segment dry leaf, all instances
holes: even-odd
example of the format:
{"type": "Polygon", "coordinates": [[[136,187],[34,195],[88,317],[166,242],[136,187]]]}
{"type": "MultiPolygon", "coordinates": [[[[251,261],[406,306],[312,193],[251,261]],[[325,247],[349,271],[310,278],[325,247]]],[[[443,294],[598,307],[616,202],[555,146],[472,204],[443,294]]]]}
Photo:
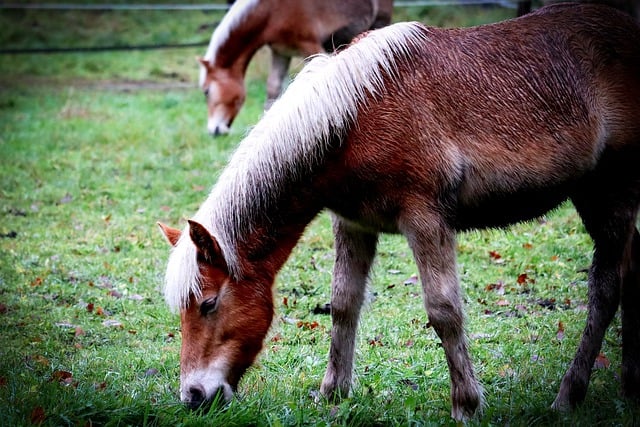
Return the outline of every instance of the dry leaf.
{"type": "Polygon", "coordinates": [[[45,409],[40,406],[36,406],[32,411],[30,416],[30,420],[31,424],[38,425],[42,424],[45,420],[46,419],[46,415],[44,410],[45,409]]]}
{"type": "Polygon", "coordinates": [[[556,336],[556,337],[558,341],[562,341],[564,338],[564,325],[562,321],[561,320],[558,324],[558,330],[556,336]]]}
{"type": "Polygon", "coordinates": [[[609,368],[610,364],[610,363],[609,359],[602,353],[598,353],[600,354],[596,357],[594,364],[594,369],[603,369],[609,368]]]}

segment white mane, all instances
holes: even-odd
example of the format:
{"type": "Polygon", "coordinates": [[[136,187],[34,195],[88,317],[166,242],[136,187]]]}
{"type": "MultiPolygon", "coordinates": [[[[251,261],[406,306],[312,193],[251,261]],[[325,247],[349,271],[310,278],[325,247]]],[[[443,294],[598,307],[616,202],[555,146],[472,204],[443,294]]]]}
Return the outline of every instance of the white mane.
{"type": "MultiPolygon", "coordinates": [[[[292,170],[313,170],[325,154],[331,135],[345,129],[356,120],[358,106],[365,102],[368,96],[379,96],[384,92],[383,77],[397,75],[396,62],[398,57],[410,59],[413,45],[420,44],[427,36],[423,26],[414,22],[394,25],[372,32],[339,54],[317,56],[302,70],[279,100],[274,104],[240,144],[208,197],[193,218],[211,232],[218,241],[232,275],[237,278],[242,276],[234,245],[251,226],[250,219],[254,213],[279,194],[278,184],[283,178],[292,176],[292,170]]],[[[165,299],[173,309],[185,307],[192,293],[199,297],[201,293],[195,248],[186,229],[170,256],[166,274],[165,299]]]]}
{"type": "MultiPolygon", "coordinates": [[[[259,0],[236,0],[226,13],[221,21],[212,34],[204,59],[211,63],[219,48],[227,41],[230,36],[231,30],[238,27],[246,17],[249,12],[253,9],[259,0]]],[[[201,88],[206,78],[206,68],[200,65],[199,82],[201,88]]]]}

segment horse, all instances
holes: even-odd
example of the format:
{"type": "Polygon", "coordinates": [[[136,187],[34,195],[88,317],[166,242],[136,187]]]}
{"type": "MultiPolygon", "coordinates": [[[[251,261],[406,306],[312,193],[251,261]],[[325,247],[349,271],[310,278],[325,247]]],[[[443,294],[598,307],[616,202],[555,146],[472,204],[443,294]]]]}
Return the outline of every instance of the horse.
{"type": "Polygon", "coordinates": [[[391,22],[393,0],[354,0],[350,1],[336,0],[238,0],[231,7],[213,33],[205,56],[198,58],[200,65],[199,85],[205,94],[208,112],[207,130],[212,135],[226,134],[244,102],[246,94],[244,78],[248,64],[258,49],[269,44],[272,54],[271,68],[267,81],[267,92],[266,109],[280,95],[292,56],[300,55],[305,57],[333,50],[348,43],[361,32],[387,25],[391,22]]]}
{"type": "Polygon", "coordinates": [[[180,360],[180,397],[193,408],[231,400],[242,377],[260,351],[274,315],[274,281],[307,226],[323,209],[332,213],[335,255],[331,296],[332,329],[328,363],[319,391],[331,401],[348,395],[352,380],[355,334],[380,233],[400,233],[406,237],[417,265],[428,319],[440,339],[450,373],[452,418],[463,421],[474,416],[483,405],[483,392],[470,359],[456,261],[456,232],[502,226],[535,218],[571,199],[595,247],[589,274],[588,320],[574,359],[563,378],[553,408],[570,410],[585,399],[592,366],[613,316],[621,304],[623,341],[621,387],[625,396],[640,398],[640,235],[635,227],[640,201],[640,30],[634,19],[614,9],[596,5],[552,5],[517,19],[466,29],[433,29],[416,22],[395,24],[368,33],[337,54],[318,56],[306,65],[283,94],[240,143],[204,202],[182,230],[158,224],[172,247],[165,274],[164,295],[169,306],[180,313],[182,337],[180,360]]]}
{"type": "MultiPolygon", "coordinates": [[[[579,0],[583,3],[593,3],[607,5],[618,9],[627,13],[636,18],[636,20],[640,21],[640,2],[637,0],[579,0]]],[[[532,0],[527,0],[523,1],[518,1],[517,6],[517,16],[521,16],[531,11],[532,4],[532,0]]],[[[551,4],[568,0],[543,0],[543,4],[551,4]]]]}

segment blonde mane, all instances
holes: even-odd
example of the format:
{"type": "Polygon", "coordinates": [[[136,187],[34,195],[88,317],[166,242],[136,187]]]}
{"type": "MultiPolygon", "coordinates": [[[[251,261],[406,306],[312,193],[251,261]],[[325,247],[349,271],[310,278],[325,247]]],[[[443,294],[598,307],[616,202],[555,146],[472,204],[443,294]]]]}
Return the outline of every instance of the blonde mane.
{"type": "MultiPolygon", "coordinates": [[[[332,135],[345,130],[356,121],[358,108],[370,97],[380,96],[385,92],[384,77],[396,78],[398,74],[397,62],[400,57],[410,61],[412,53],[427,37],[427,31],[419,23],[401,23],[371,32],[337,55],[318,55],[300,72],[280,99],[274,104],[240,144],[208,197],[193,218],[207,228],[218,241],[233,278],[242,277],[234,242],[242,239],[245,232],[251,230],[251,220],[259,209],[279,197],[281,180],[292,178],[292,170],[313,170],[326,153],[332,135]]],[[[165,298],[170,307],[175,310],[186,306],[191,294],[200,296],[199,272],[195,248],[186,229],[170,256],[166,273],[165,298]]]]}

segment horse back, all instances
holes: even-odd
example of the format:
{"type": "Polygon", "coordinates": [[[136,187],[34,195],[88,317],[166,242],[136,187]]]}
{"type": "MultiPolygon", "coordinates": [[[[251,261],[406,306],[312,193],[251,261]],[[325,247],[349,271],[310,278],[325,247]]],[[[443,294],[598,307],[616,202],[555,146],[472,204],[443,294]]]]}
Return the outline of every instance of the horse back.
{"type": "Polygon", "coordinates": [[[270,44],[277,49],[288,51],[293,46],[299,52],[306,55],[318,52],[306,52],[304,47],[310,44],[321,44],[326,51],[332,51],[336,48],[347,44],[357,35],[369,29],[382,27],[388,25],[391,20],[393,0],[364,0],[350,1],[334,0],[312,1],[286,0],[277,2],[278,12],[270,14],[269,25],[266,29],[265,37],[270,44]]]}
{"type": "Polygon", "coordinates": [[[414,44],[411,53],[397,63],[397,77],[387,77],[386,85],[389,95],[372,99],[358,111],[357,125],[351,131],[342,150],[342,163],[352,165],[350,170],[337,175],[350,195],[344,200],[331,199],[332,208],[347,218],[360,218],[390,232],[402,210],[438,206],[459,229],[503,225],[540,215],[567,198],[586,175],[598,168],[605,152],[618,150],[640,159],[640,30],[633,20],[613,9],[591,5],[556,5],[515,20],[467,29],[424,28],[424,41],[414,44]],[[384,205],[379,205],[381,193],[384,197],[384,205]]]}

